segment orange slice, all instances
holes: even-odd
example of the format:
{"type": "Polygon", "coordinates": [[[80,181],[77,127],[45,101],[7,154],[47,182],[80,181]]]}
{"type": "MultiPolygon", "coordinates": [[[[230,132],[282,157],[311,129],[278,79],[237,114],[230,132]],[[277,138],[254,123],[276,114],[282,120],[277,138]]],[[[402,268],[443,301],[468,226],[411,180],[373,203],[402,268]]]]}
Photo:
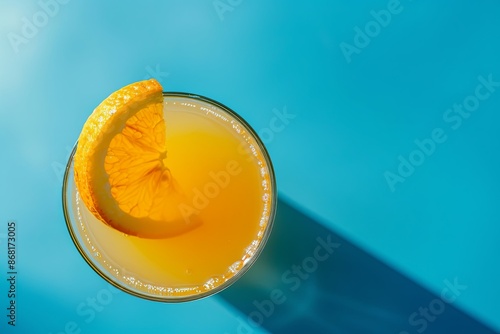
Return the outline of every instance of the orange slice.
{"type": "Polygon", "coordinates": [[[86,206],[99,220],[116,229],[130,235],[151,238],[159,238],[171,236],[187,231],[196,225],[196,219],[184,219],[179,210],[179,205],[185,200],[167,165],[166,130],[163,114],[163,104],[162,87],[156,80],[151,79],[126,86],[113,93],[96,108],[85,123],[79,138],[74,160],[75,182],[81,198],[86,206]]]}

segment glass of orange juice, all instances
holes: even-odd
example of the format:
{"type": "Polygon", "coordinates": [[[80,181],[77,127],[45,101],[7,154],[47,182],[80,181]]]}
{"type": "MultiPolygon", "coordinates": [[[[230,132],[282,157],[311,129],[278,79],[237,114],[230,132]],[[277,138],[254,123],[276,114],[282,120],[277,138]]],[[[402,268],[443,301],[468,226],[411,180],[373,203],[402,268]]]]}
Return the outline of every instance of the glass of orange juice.
{"type": "Polygon", "coordinates": [[[192,94],[163,92],[163,115],[166,128],[165,134],[168,151],[168,168],[175,177],[176,187],[183,195],[174,207],[189,228],[179,233],[154,238],[130,235],[103,223],[86,207],[75,184],[74,159],[76,146],[67,164],[63,185],[63,206],[67,227],[74,243],[86,262],[103,278],[116,287],[135,296],[157,301],[178,302],[193,300],[214,294],[229,286],[245,273],[256,260],[271,232],[277,200],[275,179],[271,161],[266,149],[254,130],[237,114],[226,106],[208,98],[192,94]]]}

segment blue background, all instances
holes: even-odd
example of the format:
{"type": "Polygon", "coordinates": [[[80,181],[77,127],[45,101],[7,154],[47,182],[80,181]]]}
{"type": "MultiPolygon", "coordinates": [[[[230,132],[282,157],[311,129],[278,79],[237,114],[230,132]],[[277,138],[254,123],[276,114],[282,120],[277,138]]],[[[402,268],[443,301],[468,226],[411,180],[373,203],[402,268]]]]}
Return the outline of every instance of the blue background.
{"type": "MultiPolygon", "coordinates": [[[[0,314],[0,332],[47,333],[73,332],[90,333],[198,333],[277,332],[293,323],[296,332],[381,333],[418,332],[408,319],[413,311],[430,304],[454,278],[467,287],[450,307],[425,329],[426,333],[447,331],[444,316],[474,320],[478,326],[472,333],[500,331],[500,271],[496,257],[500,252],[499,204],[500,89],[497,85],[456,130],[444,118],[449,109],[474,95],[482,77],[500,83],[500,5],[498,1],[399,1],[366,1],[361,4],[328,0],[311,2],[227,0],[127,1],[0,1],[0,141],[3,153],[0,168],[0,240],[4,255],[8,219],[18,222],[18,301],[17,327],[7,327],[5,317],[0,314]],[[304,288],[289,293],[288,301],[278,306],[260,327],[245,321],[254,296],[242,293],[242,284],[225,290],[223,295],[179,305],[162,304],[138,299],[112,289],[87,266],[76,250],[65,227],[61,204],[62,173],[71,149],[86,118],[96,105],[118,87],[150,77],[158,78],[166,90],[197,93],[218,100],[241,114],[263,137],[274,162],[281,199],[291,214],[282,219],[285,228],[274,231],[284,237],[288,232],[285,223],[299,217],[303,223],[284,247],[301,249],[301,236],[312,232],[304,222],[309,221],[319,233],[331,233],[364,253],[362,259],[345,253],[345,262],[362,267],[366,284],[375,276],[392,283],[377,288],[389,297],[402,296],[389,309],[405,311],[397,317],[381,312],[382,297],[363,313],[349,313],[345,304],[343,318],[353,317],[350,325],[339,325],[328,302],[320,311],[308,315],[306,299],[315,294],[304,288]],[[385,173],[397,173],[401,155],[406,160],[418,147],[414,141],[431,138],[433,130],[441,128],[446,137],[403,181],[390,186],[385,173]],[[290,114],[280,131],[268,132],[277,112],[290,114]],[[107,303],[91,316],[86,305],[88,298],[100,297],[107,303]],[[374,21],[389,9],[394,11],[381,25],[374,21]],[[348,44],[357,51],[348,55],[341,49],[348,44]],[[354,324],[368,323],[369,318],[373,326],[362,329],[354,324]],[[33,30],[26,27],[28,21],[40,25],[33,30]],[[357,36],[366,29],[371,36],[357,36]],[[401,290],[396,282],[407,282],[401,290]],[[399,292],[411,289],[407,296],[399,292]]],[[[318,295],[342,276],[341,256],[331,255],[306,282],[318,295]]],[[[269,267],[260,266],[248,277],[277,277],[275,282],[267,281],[267,289],[286,286],[279,276],[290,267],[278,265],[292,259],[286,252],[269,267]]],[[[346,298],[362,291],[363,280],[352,280],[346,298]]],[[[311,254],[313,247],[296,254],[297,264],[311,254]]],[[[0,291],[1,310],[8,302],[6,294],[0,291]]],[[[7,291],[6,281],[2,279],[1,291],[7,291]]]]}

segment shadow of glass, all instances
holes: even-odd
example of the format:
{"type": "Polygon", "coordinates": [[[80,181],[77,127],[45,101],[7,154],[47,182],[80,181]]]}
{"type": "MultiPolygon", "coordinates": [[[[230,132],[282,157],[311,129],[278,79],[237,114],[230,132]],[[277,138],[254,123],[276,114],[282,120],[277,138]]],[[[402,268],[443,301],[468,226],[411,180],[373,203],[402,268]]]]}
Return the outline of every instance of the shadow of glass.
{"type": "Polygon", "coordinates": [[[438,296],[377,259],[280,198],[273,232],[260,258],[241,279],[218,295],[239,311],[238,324],[232,333],[254,333],[258,327],[273,333],[387,333],[398,334],[421,333],[496,333],[487,327],[452,305],[467,288],[455,277],[443,278],[443,289],[438,296]]]}

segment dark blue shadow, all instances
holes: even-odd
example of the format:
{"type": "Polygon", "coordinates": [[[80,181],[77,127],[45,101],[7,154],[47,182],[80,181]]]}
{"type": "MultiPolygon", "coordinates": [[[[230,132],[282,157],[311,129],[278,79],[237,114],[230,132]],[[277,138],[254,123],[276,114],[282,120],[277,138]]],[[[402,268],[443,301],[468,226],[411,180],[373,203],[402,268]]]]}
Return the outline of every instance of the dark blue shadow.
{"type": "Polygon", "coordinates": [[[265,249],[256,263],[240,280],[219,294],[226,301],[240,311],[238,325],[232,333],[253,333],[258,325],[271,333],[388,333],[396,334],[419,333],[466,333],[483,334],[495,332],[454,306],[453,302],[465,288],[453,277],[443,278],[442,289],[443,296],[434,294],[385,264],[309,216],[298,210],[284,200],[279,200],[274,230],[265,249]]]}

